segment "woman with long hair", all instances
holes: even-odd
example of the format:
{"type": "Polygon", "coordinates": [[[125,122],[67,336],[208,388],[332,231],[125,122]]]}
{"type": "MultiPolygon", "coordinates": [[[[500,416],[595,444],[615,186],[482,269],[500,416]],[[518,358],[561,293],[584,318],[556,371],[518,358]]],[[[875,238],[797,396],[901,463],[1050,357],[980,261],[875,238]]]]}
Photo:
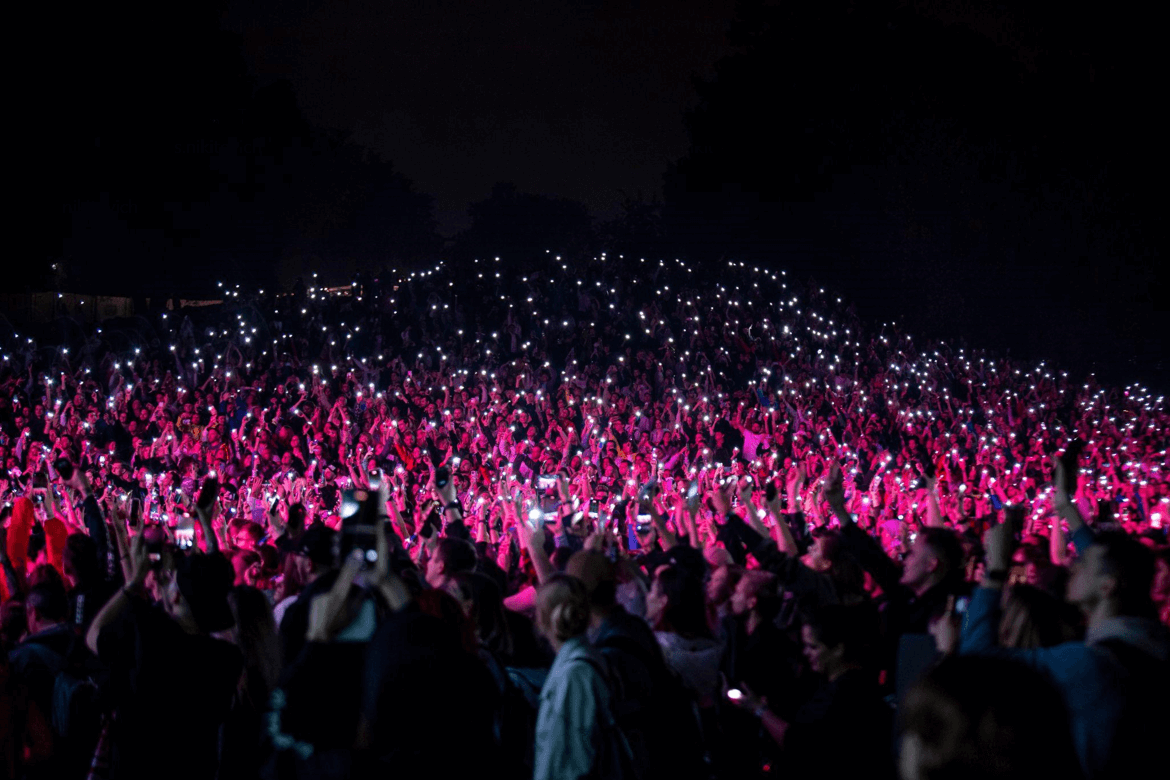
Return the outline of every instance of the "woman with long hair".
{"type": "Polygon", "coordinates": [[[707,617],[703,582],[681,566],[669,566],[657,572],[647,600],[647,618],[663,651],[666,662],[682,679],[695,696],[700,708],[710,708],[716,704],[719,691],[719,667],[723,646],[714,638],[707,617]]]}

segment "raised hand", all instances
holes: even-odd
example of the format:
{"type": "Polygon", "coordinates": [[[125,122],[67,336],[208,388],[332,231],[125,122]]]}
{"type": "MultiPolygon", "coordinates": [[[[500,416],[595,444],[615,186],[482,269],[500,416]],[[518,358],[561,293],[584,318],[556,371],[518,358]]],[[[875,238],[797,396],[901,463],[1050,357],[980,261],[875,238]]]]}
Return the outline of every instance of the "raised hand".
{"type": "Polygon", "coordinates": [[[843,482],[843,475],[839,464],[835,460],[830,466],[829,472],[822,485],[821,489],[824,497],[834,509],[845,506],[845,496],[843,482]]]}

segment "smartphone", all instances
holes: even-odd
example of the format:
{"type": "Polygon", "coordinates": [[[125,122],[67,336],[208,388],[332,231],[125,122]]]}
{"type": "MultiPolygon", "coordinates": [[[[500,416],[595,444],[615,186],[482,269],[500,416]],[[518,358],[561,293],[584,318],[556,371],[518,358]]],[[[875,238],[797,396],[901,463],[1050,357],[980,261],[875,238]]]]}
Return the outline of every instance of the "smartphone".
{"type": "Polygon", "coordinates": [[[743,695],[742,691],[736,688],[732,688],[727,691],[727,698],[733,701],[738,701],[742,699],[743,695]]]}
{"type": "Polygon", "coordinates": [[[186,550],[192,548],[195,542],[195,521],[193,517],[189,516],[183,516],[178,519],[174,529],[174,533],[177,545],[181,549],[186,550]]]}
{"type": "Polygon", "coordinates": [[[164,526],[160,523],[152,523],[143,528],[142,532],[145,546],[148,556],[148,558],[152,565],[158,565],[161,561],[162,553],[166,543],[166,534],[164,526]]]}
{"type": "Polygon", "coordinates": [[[635,527],[631,524],[627,524],[627,549],[631,551],[635,551],[640,549],[640,544],[637,536],[635,532],[635,527]]]}
{"type": "Polygon", "coordinates": [[[697,510],[700,499],[698,480],[692,480],[690,483],[686,492],[686,503],[688,510],[693,512],[697,510]]]}
{"type": "Polygon", "coordinates": [[[588,517],[595,519],[599,516],[599,511],[600,503],[596,498],[590,501],[588,512],[588,517]]]}
{"type": "Polygon", "coordinates": [[[378,520],[377,504],[378,498],[374,493],[363,490],[347,490],[343,492],[341,508],[341,532],[335,538],[335,560],[340,566],[354,550],[360,550],[367,565],[377,562],[376,527],[378,520]]]}
{"type": "Polygon", "coordinates": [[[435,485],[437,489],[444,489],[450,482],[451,476],[450,471],[446,466],[440,466],[435,472],[435,485]]]}
{"type": "Polygon", "coordinates": [[[777,493],[777,489],[774,481],[769,480],[765,490],[765,499],[768,504],[775,500],[777,493]]]}

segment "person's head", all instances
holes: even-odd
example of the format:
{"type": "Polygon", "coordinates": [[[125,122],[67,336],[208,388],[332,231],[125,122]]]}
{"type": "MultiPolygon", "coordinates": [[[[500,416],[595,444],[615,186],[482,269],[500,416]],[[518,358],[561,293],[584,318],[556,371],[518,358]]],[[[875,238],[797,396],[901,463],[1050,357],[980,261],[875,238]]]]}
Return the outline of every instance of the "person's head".
{"type": "Polygon", "coordinates": [[[808,553],[815,565],[822,565],[827,568],[838,557],[841,544],[840,532],[822,526],[813,529],[810,535],[812,540],[808,553]]]}
{"type": "Polygon", "coordinates": [[[258,571],[261,560],[260,555],[254,550],[241,549],[234,552],[231,557],[231,561],[234,572],[234,585],[239,586],[246,584],[249,570],[258,571]]]}
{"type": "Polygon", "coordinates": [[[1150,591],[1155,571],[1154,554],[1138,541],[1123,532],[1106,532],[1098,535],[1082,556],[1074,562],[1067,588],[1067,600],[1078,607],[1088,616],[1117,616],[1154,617],[1155,611],[1150,591]]]}
{"type": "Polygon", "coordinates": [[[316,523],[307,529],[300,539],[293,556],[297,580],[303,584],[307,584],[334,565],[334,539],[336,532],[321,523],[316,523]]]}
{"type": "Polygon", "coordinates": [[[66,576],[74,587],[84,587],[97,581],[101,575],[96,543],[87,535],[83,533],[73,533],[67,539],[63,554],[63,568],[66,576]]]}
{"type": "Polygon", "coordinates": [[[513,651],[512,639],[505,616],[502,596],[499,587],[491,577],[476,572],[461,571],[449,579],[446,588],[460,603],[475,628],[478,641],[505,660],[513,651]]]}
{"type": "Polygon", "coordinates": [[[251,521],[244,521],[239,523],[232,533],[232,538],[235,546],[241,550],[250,551],[254,551],[264,535],[263,527],[256,523],[251,521]]]}
{"type": "Polygon", "coordinates": [[[555,574],[538,589],[536,601],[536,624],[538,629],[549,641],[555,649],[559,649],[562,644],[584,634],[590,623],[590,606],[585,586],[579,579],[566,574],[555,574]]]}
{"type": "Polygon", "coordinates": [[[35,634],[65,623],[68,613],[68,599],[64,586],[59,578],[47,577],[30,589],[25,600],[27,627],[29,634],[35,634]]]}
{"type": "Polygon", "coordinates": [[[775,618],[781,604],[775,575],[762,570],[747,570],[740,578],[731,597],[732,612],[738,616],[753,614],[766,622],[775,618]]]}
{"type": "Polygon", "coordinates": [[[287,525],[289,536],[296,537],[305,530],[306,509],[303,503],[296,502],[289,505],[287,519],[287,525]]]}
{"type": "Polygon", "coordinates": [[[876,630],[874,615],[866,605],[850,606],[833,604],[821,607],[806,617],[801,630],[803,653],[813,671],[827,676],[831,680],[850,668],[858,668],[863,663],[865,650],[876,630]]]}
{"type": "Polygon", "coordinates": [[[909,587],[920,595],[930,588],[953,576],[960,571],[963,559],[962,545],[957,535],[948,528],[928,527],[921,530],[911,545],[910,551],[905,560],[901,583],[909,587]]]}
{"type": "Polygon", "coordinates": [[[703,584],[701,579],[691,575],[685,568],[678,566],[667,566],[658,571],[646,600],[647,606],[647,619],[655,630],[675,633],[685,637],[708,636],[710,632],[706,616],[703,584]]]}
{"type": "Polygon", "coordinates": [[[234,572],[230,563],[220,555],[186,554],[175,554],[173,570],[168,571],[161,579],[161,597],[162,605],[168,614],[187,630],[207,634],[224,630],[232,626],[233,616],[227,602],[227,596],[233,585],[234,572]]]}
{"type": "Polygon", "coordinates": [[[566,564],[565,573],[579,579],[585,586],[594,613],[604,613],[616,605],[617,579],[615,565],[604,553],[583,549],[573,554],[566,564]]]}
{"type": "Polygon", "coordinates": [[[742,569],[729,561],[713,568],[706,584],[706,597],[708,605],[713,606],[721,605],[730,600],[737,589],[737,585],[743,573],[742,569]]]}
{"type": "Polygon", "coordinates": [[[435,551],[427,564],[425,574],[426,581],[432,588],[443,588],[449,579],[459,572],[469,572],[474,570],[477,560],[475,548],[465,540],[446,537],[439,540],[435,551]]]}
{"type": "Polygon", "coordinates": [[[900,753],[899,773],[903,780],[975,780],[979,778],[1028,780],[1038,776],[1081,777],[1063,700],[1056,690],[1039,672],[1009,660],[972,656],[956,656],[942,662],[911,689],[899,710],[900,753]]]}
{"type": "Polygon", "coordinates": [[[453,636],[459,637],[461,648],[468,653],[476,652],[478,641],[475,628],[458,599],[446,590],[437,588],[429,588],[420,591],[414,597],[420,611],[437,619],[444,623],[453,636]]]}

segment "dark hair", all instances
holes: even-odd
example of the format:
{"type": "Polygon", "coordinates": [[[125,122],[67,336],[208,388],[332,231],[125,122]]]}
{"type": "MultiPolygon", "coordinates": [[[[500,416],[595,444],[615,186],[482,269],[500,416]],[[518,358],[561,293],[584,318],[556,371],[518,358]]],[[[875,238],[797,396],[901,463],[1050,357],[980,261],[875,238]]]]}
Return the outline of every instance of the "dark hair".
{"type": "Polygon", "coordinates": [[[1062,697],[1041,673],[1011,660],[973,656],[957,656],[944,661],[911,689],[899,711],[902,740],[915,740],[920,748],[907,753],[917,759],[914,775],[924,779],[1031,778],[1040,776],[1077,777],[1081,775],[1062,697]]]}
{"type": "Polygon", "coordinates": [[[1076,633],[1066,604],[1045,591],[1030,585],[1016,585],[1011,590],[1000,620],[1000,644],[1005,647],[1026,648],[1050,647],[1072,639],[1076,633]]]}
{"type": "Polygon", "coordinates": [[[763,570],[749,570],[742,573],[742,578],[748,580],[754,587],[754,596],[756,600],[755,613],[765,622],[770,622],[774,620],[783,604],[779,586],[778,579],[775,575],[763,570]]]}
{"type": "Polygon", "coordinates": [[[415,601],[420,611],[441,621],[458,637],[463,650],[473,655],[477,648],[477,640],[474,627],[455,598],[445,590],[430,588],[422,591],[416,595],[415,601]]]}
{"type": "Polygon", "coordinates": [[[302,503],[297,502],[289,505],[288,510],[288,525],[289,529],[294,529],[299,532],[305,528],[306,509],[302,503]]]}
{"type": "Polygon", "coordinates": [[[28,575],[28,584],[30,588],[48,582],[54,583],[64,591],[66,589],[63,577],[57,569],[50,564],[40,564],[34,568],[32,572],[28,575]]]}
{"type": "Polygon", "coordinates": [[[92,538],[83,533],[73,533],[67,537],[65,547],[63,551],[63,569],[74,578],[80,586],[96,581],[101,575],[96,544],[92,538]]]}
{"type": "Polygon", "coordinates": [[[1147,547],[1123,532],[1113,531],[1099,534],[1092,543],[1102,549],[1101,562],[1105,572],[1115,577],[1117,581],[1116,597],[1118,602],[1118,610],[1121,615],[1137,617],[1156,617],[1156,610],[1151,597],[1151,588],[1155,572],[1155,555],[1147,547]]]}
{"type": "Polygon", "coordinates": [[[479,640],[504,662],[513,654],[513,642],[505,615],[501,592],[495,581],[489,576],[475,572],[457,572],[453,578],[454,585],[458,588],[462,598],[472,604],[470,618],[475,627],[479,640]]]}
{"type": "Polygon", "coordinates": [[[963,572],[964,551],[959,537],[953,530],[943,527],[926,527],[921,530],[919,536],[930,549],[932,553],[939,562],[939,574],[942,581],[962,576],[963,572]]]}
{"type": "Polygon", "coordinates": [[[823,526],[813,528],[809,534],[812,539],[821,539],[821,554],[824,559],[831,562],[835,561],[839,555],[842,542],[841,533],[823,526]]]}
{"type": "Polygon", "coordinates": [[[690,576],[687,570],[678,566],[669,566],[658,573],[655,580],[662,594],[666,599],[666,606],[661,616],[659,629],[673,632],[685,637],[708,637],[711,633],[705,610],[705,596],[702,581],[696,577],[690,576]]]}
{"type": "Polygon", "coordinates": [[[40,619],[52,622],[61,622],[66,619],[68,612],[68,598],[64,587],[59,578],[44,578],[41,582],[31,588],[25,600],[25,606],[27,611],[35,610],[40,619]]]}
{"type": "Polygon", "coordinates": [[[459,572],[472,572],[477,566],[477,557],[475,549],[470,542],[460,539],[445,537],[439,540],[435,553],[443,563],[447,577],[459,572]]]}
{"type": "Polygon", "coordinates": [[[565,568],[566,573],[576,577],[584,583],[589,594],[590,602],[594,608],[607,608],[615,605],[617,581],[614,564],[604,553],[582,549],[571,556],[565,568]]]}
{"type": "Polygon", "coordinates": [[[843,660],[850,662],[860,662],[864,660],[871,641],[876,637],[878,629],[878,617],[876,611],[867,603],[854,605],[828,604],[815,609],[805,615],[804,624],[811,629],[818,640],[829,648],[844,646],[843,660]]]}

